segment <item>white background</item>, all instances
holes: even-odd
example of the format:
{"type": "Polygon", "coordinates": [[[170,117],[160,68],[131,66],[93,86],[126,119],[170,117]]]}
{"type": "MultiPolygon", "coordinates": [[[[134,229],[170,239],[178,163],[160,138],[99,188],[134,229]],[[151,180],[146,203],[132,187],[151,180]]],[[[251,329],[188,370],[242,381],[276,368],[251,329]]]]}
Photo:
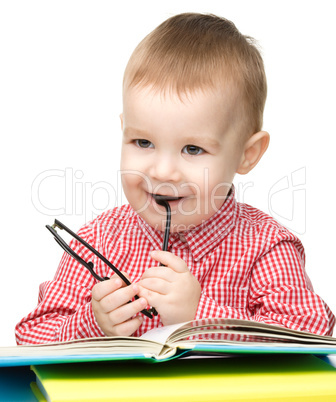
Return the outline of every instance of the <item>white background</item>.
{"type": "Polygon", "coordinates": [[[268,78],[269,92],[263,128],[271,133],[271,144],[260,164],[246,177],[240,176],[235,179],[239,200],[252,204],[280,220],[301,238],[306,249],[308,273],[316,290],[336,313],[335,270],[335,213],[334,156],[336,72],[334,10],[332,1],[232,1],[148,1],[2,1],[0,5],[0,54],[1,210],[0,345],[14,344],[14,325],[25,315],[33,309],[37,302],[39,283],[52,278],[62,253],[45,228],[56,217],[75,231],[95,214],[124,202],[118,184],[119,152],[121,136],[119,118],[121,110],[121,83],[124,68],[133,49],[142,38],[164,20],[174,14],[189,11],[214,13],[232,20],[243,34],[255,37],[261,46],[268,78]]]}

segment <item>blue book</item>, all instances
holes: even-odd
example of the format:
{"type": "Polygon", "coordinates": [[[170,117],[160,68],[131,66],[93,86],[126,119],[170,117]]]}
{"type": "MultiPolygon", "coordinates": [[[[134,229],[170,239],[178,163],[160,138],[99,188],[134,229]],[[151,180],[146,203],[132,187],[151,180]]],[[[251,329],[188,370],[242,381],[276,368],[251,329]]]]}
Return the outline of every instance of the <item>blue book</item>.
{"type": "Polygon", "coordinates": [[[5,402],[36,402],[34,395],[31,390],[30,384],[35,381],[36,377],[34,373],[29,369],[29,366],[23,366],[21,367],[0,367],[0,401],[5,402]]]}

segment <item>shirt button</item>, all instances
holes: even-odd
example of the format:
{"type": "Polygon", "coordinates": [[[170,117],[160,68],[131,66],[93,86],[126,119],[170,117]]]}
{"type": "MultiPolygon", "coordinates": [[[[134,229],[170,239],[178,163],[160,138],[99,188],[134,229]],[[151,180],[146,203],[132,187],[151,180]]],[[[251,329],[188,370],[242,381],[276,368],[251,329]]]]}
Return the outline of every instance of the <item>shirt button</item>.
{"type": "Polygon", "coordinates": [[[183,234],[179,234],[180,241],[184,243],[186,243],[186,240],[184,235],[183,234]]]}

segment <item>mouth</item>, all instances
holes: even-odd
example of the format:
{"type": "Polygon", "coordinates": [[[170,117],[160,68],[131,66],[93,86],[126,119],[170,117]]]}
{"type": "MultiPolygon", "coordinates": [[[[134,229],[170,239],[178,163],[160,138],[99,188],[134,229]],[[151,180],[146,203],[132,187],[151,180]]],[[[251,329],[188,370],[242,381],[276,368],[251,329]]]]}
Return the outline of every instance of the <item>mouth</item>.
{"type": "Polygon", "coordinates": [[[170,205],[172,208],[175,204],[175,207],[179,202],[179,201],[183,199],[185,197],[172,196],[157,194],[150,194],[152,198],[156,203],[156,204],[165,207],[167,210],[167,206],[170,205]]]}
{"type": "Polygon", "coordinates": [[[166,202],[173,201],[177,201],[182,199],[184,197],[179,197],[169,196],[157,194],[151,194],[151,195],[157,203],[163,202],[166,201],[166,202]]]}

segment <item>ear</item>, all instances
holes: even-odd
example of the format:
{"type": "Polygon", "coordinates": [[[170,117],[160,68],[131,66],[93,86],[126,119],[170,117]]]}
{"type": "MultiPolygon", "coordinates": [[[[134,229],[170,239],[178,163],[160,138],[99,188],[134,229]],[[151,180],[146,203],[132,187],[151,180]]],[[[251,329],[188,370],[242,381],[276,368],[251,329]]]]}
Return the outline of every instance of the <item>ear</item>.
{"type": "Polygon", "coordinates": [[[237,170],[237,173],[242,174],[246,174],[254,168],[257,164],[267,149],[269,144],[270,137],[268,133],[264,131],[259,131],[261,132],[256,133],[249,138],[245,145],[240,164],[237,170]]]}
{"type": "Polygon", "coordinates": [[[123,130],[123,114],[122,113],[118,116],[120,117],[121,125],[121,130],[123,130]]]}

